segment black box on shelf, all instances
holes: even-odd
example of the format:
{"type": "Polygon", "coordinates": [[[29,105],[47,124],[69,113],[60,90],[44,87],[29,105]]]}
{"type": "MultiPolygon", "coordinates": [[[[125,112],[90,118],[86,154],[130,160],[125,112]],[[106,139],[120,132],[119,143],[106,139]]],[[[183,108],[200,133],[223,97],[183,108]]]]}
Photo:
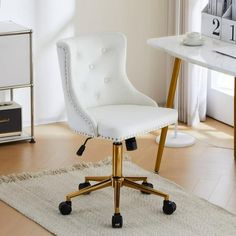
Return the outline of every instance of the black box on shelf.
{"type": "Polygon", "coordinates": [[[21,135],[22,131],[22,109],[20,105],[14,102],[4,102],[0,103],[0,138],[6,137],[13,136],[21,135]]]}

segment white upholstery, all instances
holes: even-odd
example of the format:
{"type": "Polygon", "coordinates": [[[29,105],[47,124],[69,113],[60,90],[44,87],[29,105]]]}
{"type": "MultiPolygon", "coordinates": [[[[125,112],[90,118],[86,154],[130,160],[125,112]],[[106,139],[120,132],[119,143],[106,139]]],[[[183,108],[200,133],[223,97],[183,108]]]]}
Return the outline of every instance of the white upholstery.
{"type": "Polygon", "coordinates": [[[103,137],[118,141],[126,139],[147,133],[154,130],[157,130],[170,124],[176,122],[176,112],[171,109],[152,107],[153,106],[133,105],[107,105],[109,106],[104,106],[92,108],[89,108],[88,111],[94,119],[96,119],[98,127],[98,134],[103,137]]]}
{"type": "Polygon", "coordinates": [[[58,42],[57,47],[63,87],[69,124],[72,129],[80,133],[90,136],[100,136],[117,141],[121,141],[129,137],[133,137],[139,134],[146,133],[174,123],[177,118],[177,111],[169,109],[158,108],[157,104],[150,98],[136,90],[129,81],[126,74],[126,39],[124,35],[120,33],[98,33],[94,34],[90,34],[68,39],[58,42]]]}

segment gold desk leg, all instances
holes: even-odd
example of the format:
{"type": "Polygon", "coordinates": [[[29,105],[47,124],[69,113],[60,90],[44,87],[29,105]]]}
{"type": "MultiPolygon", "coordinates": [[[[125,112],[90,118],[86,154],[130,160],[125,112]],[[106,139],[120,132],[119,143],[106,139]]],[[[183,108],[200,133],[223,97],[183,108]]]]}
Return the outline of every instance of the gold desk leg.
{"type": "Polygon", "coordinates": [[[236,76],[234,79],[234,157],[236,160],[236,76]]]}
{"type": "Polygon", "coordinates": [[[88,193],[104,188],[112,186],[112,181],[109,177],[109,179],[103,181],[92,186],[90,186],[86,188],[71,193],[66,196],[66,201],[71,201],[72,198],[88,193]]]}
{"type": "MultiPolygon", "coordinates": [[[[181,64],[181,59],[177,58],[175,58],[174,66],[172,75],[171,82],[169,88],[168,96],[167,101],[166,107],[169,108],[173,108],[173,106],[177,82],[179,75],[181,64]]],[[[162,129],[161,134],[158,150],[157,155],[155,167],[155,172],[159,172],[160,167],[165,144],[168,127],[166,127],[162,129]]]]}
{"type": "Polygon", "coordinates": [[[85,178],[85,182],[93,181],[98,182],[100,182],[108,179],[112,177],[110,176],[86,176],[85,178]]]}
{"type": "Polygon", "coordinates": [[[144,192],[152,194],[163,197],[165,200],[169,200],[169,195],[160,191],[154,189],[137,183],[131,181],[125,178],[123,184],[123,185],[137,190],[144,191],[144,192]]]}

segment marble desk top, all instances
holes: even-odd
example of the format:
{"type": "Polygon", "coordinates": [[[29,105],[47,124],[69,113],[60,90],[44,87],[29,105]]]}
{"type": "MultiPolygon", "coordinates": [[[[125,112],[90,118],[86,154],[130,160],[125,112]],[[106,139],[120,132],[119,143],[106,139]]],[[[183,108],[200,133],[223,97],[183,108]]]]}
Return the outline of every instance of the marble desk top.
{"type": "Polygon", "coordinates": [[[184,34],[180,36],[174,36],[159,38],[153,38],[148,40],[147,43],[151,46],[167,53],[173,56],[181,59],[188,62],[195,64],[220,72],[234,76],[236,76],[236,59],[231,57],[220,54],[214,51],[215,49],[231,45],[236,47],[236,45],[230,44],[229,43],[214,39],[204,36],[205,42],[203,46],[186,46],[182,44],[182,39],[184,38],[184,34]]]}

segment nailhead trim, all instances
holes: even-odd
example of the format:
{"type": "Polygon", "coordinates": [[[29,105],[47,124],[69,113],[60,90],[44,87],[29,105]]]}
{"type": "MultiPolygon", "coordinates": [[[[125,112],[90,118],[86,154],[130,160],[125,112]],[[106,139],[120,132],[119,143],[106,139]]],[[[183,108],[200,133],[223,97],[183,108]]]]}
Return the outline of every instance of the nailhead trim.
{"type": "Polygon", "coordinates": [[[133,137],[140,136],[165,127],[170,125],[176,123],[176,119],[171,122],[166,123],[162,125],[156,126],[147,130],[141,132],[126,136],[117,138],[109,137],[104,136],[97,134],[97,130],[94,126],[89,117],[81,111],[79,107],[76,103],[75,100],[70,92],[72,90],[71,87],[69,80],[70,74],[69,65],[70,65],[69,61],[70,61],[68,54],[69,54],[68,50],[64,47],[62,46],[58,46],[59,49],[63,50],[63,51],[65,55],[65,71],[66,89],[67,95],[69,99],[69,101],[79,116],[81,116],[83,120],[87,123],[92,134],[90,134],[76,130],[72,127],[71,128],[74,132],[83,135],[91,137],[100,137],[105,139],[114,141],[119,142],[133,137]]]}
{"type": "Polygon", "coordinates": [[[71,77],[69,67],[70,63],[69,52],[67,48],[62,46],[58,46],[58,47],[61,51],[62,49],[65,56],[65,65],[64,63],[65,69],[65,79],[67,98],[68,96],[69,100],[70,103],[78,114],[88,125],[89,128],[91,132],[91,134],[89,134],[82,132],[78,131],[73,128],[71,129],[73,130],[77,133],[79,133],[88,136],[97,136],[97,130],[94,126],[89,117],[81,111],[78,105],[77,105],[73,96],[71,93],[72,89],[71,90],[71,85],[69,79],[71,77]]]}
{"type": "Polygon", "coordinates": [[[144,135],[153,131],[155,131],[163,128],[176,123],[176,120],[173,121],[168,123],[166,123],[160,126],[156,126],[147,130],[141,132],[126,136],[117,138],[110,137],[104,136],[98,134],[98,136],[96,136],[83,132],[78,131],[72,128],[71,128],[75,133],[90,137],[100,137],[104,139],[113,141],[118,142],[120,142],[130,138],[144,135]]]}
{"type": "Polygon", "coordinates": [[[173,120],[172,122],[169,122],[162,125],[156,126],[152,128],[148,129],[138,133],[136,133],[129,135],[117,138],[110,137],[106,137],[101,135],[99,135],[99,137],[103,137],[102,138],[118,142],[123,141],[130,138],[144,135],[145,134],[150,133],[150,132],[158,130],[168,126],[172,124],[175,124],[177,120],[173,120]]]}

